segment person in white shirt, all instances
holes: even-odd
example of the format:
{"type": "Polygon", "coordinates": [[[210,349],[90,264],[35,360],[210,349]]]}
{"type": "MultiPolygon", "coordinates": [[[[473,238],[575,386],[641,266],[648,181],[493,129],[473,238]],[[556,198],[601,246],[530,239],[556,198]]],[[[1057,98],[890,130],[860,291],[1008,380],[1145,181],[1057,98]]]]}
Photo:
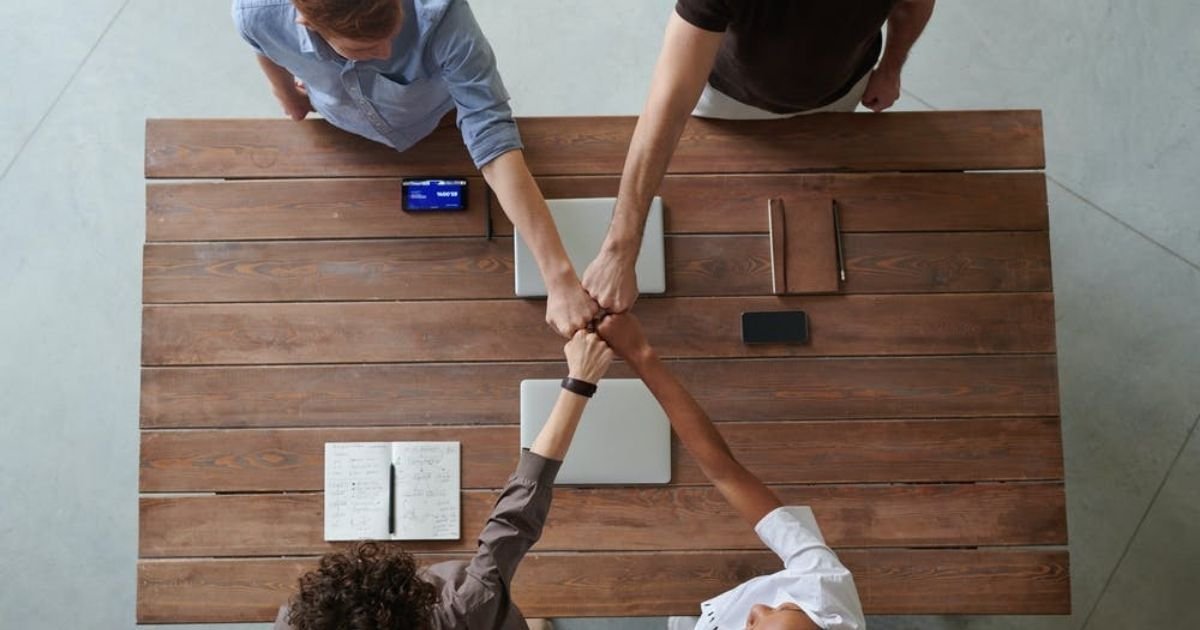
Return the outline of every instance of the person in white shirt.
{"type": "Polygon", "coordinates": [[[773,574],[756,577],[703,603],[694,630],[746,629],[751,630],[802,630],[818,628],[829,630],[862,630],[866,624],[852,575],[825,543],[810,507],[784,507],[776,494],[738,462],[706,414],[661,360],[646,339],[637,318],[629,314],[610,314],[599,323],[598,332],[611,348],[630,365],[663,407],[676,434],[720,493],[783,562],[783,569],[773,574]]]}

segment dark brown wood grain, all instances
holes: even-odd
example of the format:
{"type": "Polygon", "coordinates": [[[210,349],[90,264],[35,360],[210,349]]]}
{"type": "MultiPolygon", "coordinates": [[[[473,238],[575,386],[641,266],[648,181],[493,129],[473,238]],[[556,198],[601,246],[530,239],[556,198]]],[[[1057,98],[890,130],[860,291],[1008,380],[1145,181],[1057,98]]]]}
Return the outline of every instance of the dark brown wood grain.
{"type": "MultiPolygon", "coordinates": [[[[506,300],[492,301],[293,303],[146,306],[143,310],[142,365],[175,365],[524,360],[552,360],[561,357],[562,342],[543,322],[543,301],[506,300]]],[[[636,311],[660,354],[668,358],[731,358],[738,357],[1045,353],[1054,351],[1054,319],[1052,295],[1045,293],[914,295],[642,299],[636,311]],[[741,342],[741,312],[804,309],[810,319],[811,341],[804,345],[767,344],[748,346],[741,342]]]]}
{"type": "MultiPolygon", "coordinates": [[[[993,418],[952,421],[865,421],[742,423],[721,425],[722,434],[739,461],[756,476],[768,483],[814,483],[991,481],[1059,479],[1063,477],[1060,428],[1058,418],[993,418]]],[[[685,450],[674,444],[672,484],[706,483],[706,476],[685,450]]]]}
{"type": "MultiPolygon", "coordinates": [[[[1042,172],[1009,173],[753,174],[667,175],[659,191],[666,207],[665,227],[668,234],[701,233],[767,233],[766,200],[772,196],[791,199],[831,196],[839,201],[844,232],[1046,230],[1048,226],[1045,180],[1042,172]]],[[[484,192],[482,179],[470,178],[469,210],[461,213],[405,214],[399,207],[400,178],[203,182],[199,183],[154,183],[147,186],[147,242],[345,238],[388,238],[446,236],[475,237],[483,233],[484,192]]],[[[619,176],[566,176],[536,178],[546,198],[616,197],[619,176]]],[[[492,203],[496,234],[511,235],[513,228],[497,202],[492,203]]]]}
{"type": "MultiPolygon", "coordinates": [[[[187,428],[431,424],[517,424],[519,417],[517,392],[522,379],[562,377],[566,363],[499,363],[495,364],[358,365],[194,368],[151,368],[143,369],[140,407],[142,428],[187,428]]],[[[926,358],[693,360],[671,362],[672,369],[710,415],[718,421],[766,421],[787,419],[1057,415],[1056,359],[1049,355],[926,358]]],[[[620,362],[610,369],[609,378],[628,378],[634,375],[620,362]]]]}
{"type": "MultiPolygon", "coordinates": [[[[143,264],[143,303],[239,302],[359,300],[499,299],[513,296],[513,239],[505,237],[489,241],[483,239],[295,241],[268,241],[147,244],[143,264]]],[[[1050,288],[1049,242],[1046,232],[952,232],[944,233],[845,234],[849,274],[844,293],[894,293],[1008,291],[1044,291],[1050,288]]],[[[764,236],[673,236],[666,239],[667,296],[767,295],[772,292],[769,242],[764,236]]]]}
{"type": "Polygon", "coordinates": [[[143,268],[143,303],[204,302],[247,302],[357,300],[482,299],[511,298],[514,294],[512,238],[485,240],[482,236],[472,239],[337,241],[275,241],[154,244],[145,245],[143,268]]]}
{"type": "MultiPolygon", "coordinates": [[[[839,201],[844,232],[995,230],[1046,230],[1048,223],[1045,181],[1042,173],[775,174],[667,175],[658,190],[667,209],[663,221],[667,233],[761,233],[767,231],[766,209],[768,198],[794,199],[833,198],[839,201]]],[[[620,177],[542,177],[537,179],[545,198],[616,197],[620,177]]],[[[511,233],[511,227],[497,205],[494,214],[498,233],[511,233]]]]}
{"type": "MultiPolygon", "coordinates": [[[[784,504],[811,506],[829,545],[841,547],[940,547],[1066,544],[1065,499],[1061,482],[899,486],[776,486],[772,488],[784,504]]],[[[543,551],[706,550],[762,549],[762,542],[712,487],[586,489],[556,488],[553,505],[537,549],[543,551]]],[[[144,497],[140,500],[139,555],[144,558],[165,557],[288,555],[321,554],[337,547],[324,541],[322,493],[293,494],[144,497]]],[[[461,496],[461,538],[456,541],[410,541],[403,544],[410,551],[473,551],[476,546],[475,534],[483,527],[499,494],[492,491],[464,491],[461,496]]]]}
{"type": "MultiPolygon", "coordinates": [[[[876,114],[822,114],[770,121],[689,120],[669,167],[673,173],[1039,169],[1044,165],[1040,111],[941,111],[876,114]]],[[[440,128],[409,150],[400,152],[335,129],[324,121],[155,119],[146,122],[146,176],[150,178],[255,178],[385,176],[438,174],[464,176],[476,173],[456,128],[440,128]]],[[[620,174],[636,117],[518,118],[526,161],[534,175],[620,174]]]]}
{"type": "MultiPolygon", "coordinates": [[[[754,576],[778,570],[779,560],[767,551],[725,551],[700,554],[681,552],[572,554],[539,551],[527,556],[516,576],[512,594],[524,613],[531,617],[697,614],[698,604],[754,576]]],[[[839,554],[854,576],[867,614],[984,614],[993,613],[1060,614],[1070,612],[1067,552],[1058,550],[845,550],[839,554]]],[[[217,560],[141,560],[138,565],[137,621],[144,623],[270,621],[291,592],[298,577],[315,565],[315,560],[266,558],[217,560]]],[[[431,563],[465,556],[428,555],[421,560],[431,563]]]]}
{"type": "MultiPolygon", "coordinates": [[[[735,455],[752,472],[771,484],[1048,480],[1062,479],[1061,440],[1057,418],[989,418],[985,419],[819,421],[721,424],[720,429],[735,455]]],[[[518,427],[401,427],[150,431],[142,432],[140,489],[144,492],[211,492],[310,491],[322,489],[323,443],[334,441],[448,440],[462,442],[462,487],[468,489],[498,489],[516,465],[519,442],[518,427]]],[[[677,444],[673,446],[673,485],[707,484],[707,480],[691,457],[677,444]]]]}
{"type": "Polygon", "coordinates": [[[468,206],[466,211],[411,214],[401,210],[401,179],[328,179],[147,184],[146,242],[266,239],[438,237],[443,236],[482,237],[485,232],[487,190],[482,177],[468,179],[468,206]]]}

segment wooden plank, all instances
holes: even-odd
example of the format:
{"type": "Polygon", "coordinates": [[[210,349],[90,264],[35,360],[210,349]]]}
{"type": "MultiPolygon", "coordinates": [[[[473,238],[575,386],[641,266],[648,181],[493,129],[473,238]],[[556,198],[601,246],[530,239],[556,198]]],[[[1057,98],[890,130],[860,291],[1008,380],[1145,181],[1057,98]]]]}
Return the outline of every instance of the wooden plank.
{"type": "MultiPolygon", "coordinates": [[[[840,547],[941,547],[1067,544],[1063,485],[1059,483],[987,484],[898,486],[774,486],[784,504],[812,506],[828,544],[840,547]]],[[[712,487],[664,488],[556,489],[549,521],[537,548],[542,551],[685,550],[761,549],[761,542],[712,487]]],[[[146,497],[140,498],[139,557],[167,557],[283,555],[323,554],[335,547],[323,537],[323,494],[146,497]]],[[[403,543],[411,551],[472,551],[477,545],[474,535],[485,524],[499,493],[489,491],[462,492],[462,538],[457,541],[416,541],[403,543]]]]}
{"type": "MultiPolygon", "coordinates": [[[[364,300],[489,299],[513,297],[513,249],[511,237],[492,240],[476,239],[336,241],[273,241],[146,244],[143,265],[143,303],[364,300]]],[[[843,293],[1047,291],[1051,281],[1048,235],[1043,232],[956,232],[948,233],[846,234],[848,277],[843,293]]],[[[765,295],[773,292],[771,271],[783,272],[783,264],[771,265],[767,240],[759,236],[673,236],[666,239],[667,296],[765,295]]]]}
{"type": "MultiPolygon", "coordinates": [[[[1045,183],[1043,173],[772,174],[667,175],[659,190],[667,210],[664,216],[666,233],[765,233],[768,224],[761,212],[768,198],[834,197],[840,202],[844,232],[1047,230],[1048,218],[1045,183]]],[[[383,238],[445,236],[473,237],[483,233],[481,213],[485,211],[482,179],[471,178],[467,212],[408,215],[398,208],[399,178],[156,183],[147,185],[147,241],[203,241],[311,238],[383,238]]],[[[545,198],[616,197],[619,184],[617,176],[537,177],[545,198]]],[[[512,227],[497,200],[492,207],[497,234],[512,235],[512,227]]]]}
{"type": "MultiPolygon", "coordinates": [[[[1048,480],[1062,479],[1061,437],[1057,418],[993,418],[985,419],[822,421],[718,424],[738,460],[769,484],[1048,480]]],[[[499,489],[516,465],[519,440],[517,427],[403,427],[149,431],[142,433],[140,489],[144,492],[241,492],[314,491],[322,488],[323,444],[330,441],[456,440],[462,442],[462,487],[468,489],[499,489]]],[[[707,480],[690,456],[678,444],[674,446],[672,480],[673,485],[707,484],[707,480]]]]}
{"type": "Polygon", "coordinates": [[[861,234],[844,234],[847,275],[842,291],[849,294],[902,292],[1017,291],[1052,291],[1052,279],[1049,237],[1045,232],[961,232],[957,233],[861,234]]]}
{"type": "MultiPolygon", "coordinates": [[[[544,552],[527,555],[516,576],[512,595],[527,616],[539,617],[697,614],[699,603],[753,577],[780,569],[778,557],[765,551],[728,551],[697,554],[686,552],[580,554],[544,552]],[[581,576],[579,563],[587,563],[588,573],[581,576]]],[[[1068,555],[1060,550],[843,550],[838,554],[854,575],[867,614],[1062,614],[1070,612],[1068,555]]],[[[137,622],[237,622],[270,621],[291,593],[298,576],[315,566],[315,559],[262,559],[231,560],[141,560],[138,565],[137,622]]],[[[454,558],[435,554],[423,559],[430,563],[454,558]]]]}
{"type": "MultiPolygon", "coordinates": [[[[1044,174],[1031,173],[890,173],[868,174],[765,174],[667,175],[658,190],[666,208],[663,225],[668,234],[703,233],[766,233],[768,220],[760,211],[769,199],[835,198],[840,204],[843,232],[866,232],[1028,230],[1048,230],[1048,212],[1044,174]]],[[[537,177],[538,184],[547,199],[582,197],[616,197],[620,177],[537,177]]],[[[493,216],[498,234],[511,234],[512,227],[496,203],[493,216]]]]}
{"type": "MultiPolygon", "coordinates": [[[[147,305],[143,311],[142,361],[144,365],[176,365],[529,360],[555,360],[562,356],[562,340],[545,325],[543,301],[500,300],[490,301],[299,303],[174,305],[147,305]]],[[[670,358],[730,358],[734,357],[1054,353],[1054,301],[1049,293],[982,294],[642,299],[636,309],[648,335],[662,356],[670,358]],[[749,347],[741,342],[740,315],[743,311],[805,309],[811,323],[811,342],[805,345],[764,344],[749,347]]]]}
{"type": "Polygon", "coordinates": [[[826,198],[806,199],[784,199],[781,203],[785,217],[783,225],[786,233],[785,261],[786,294],[836,293],[840,288],[837,252],[838,242],[834,224],[832,202],[826,198]]]}
{"type": "MultiPolygon", "coordinates": [[[[496,364],[357,365],[196,368],[147,368],[142,373],[140,413],[142,428],[188,428],[427,424],[516,424],[520,418],[516,391],[522,379],[560,377],[566,369],[564,363],[496,364]]],[[[1056,363],[1052,355],[914,358],[710,360],[672,362],[672,369],[710,415],[717,421],[762,421],[829,418],[1020,416],[1049,416],[1058,414],[1056,363]]],[[[619,362],[610,369],[609,378],[628,378],[634,375],[619,362]]]]}
{"type": "MultiPolygon", "coordinates": [[[[908,112],[877,114],[834,113],[765,121],[725,121],[689,118],[668,170],[675,173],[1041,169],[1044,165],[1040,111],[908,112]]],[[[438,129],[411,149],[402,153],[336,129],[322,120],[147,120],[145,165],[147,178],[255,178],[384,176],[441,174],[465,176],[476,173],[456,128],[438,129]]],[[[526,161],[534,175],[620,174],[637,117],[551,117],[518,119],[526,161]]]]}
{"type": "Polygon", "coordinates": [[[513,297],[513,239],[486,240],[481,236],[475,239],[360,241],[279,241],[153,244],[145,245],[143,268],[143,303],[202,302],[245,302],[351,300],[491,299],[513,297]]]}
{"type": "Polygon", "coordinates": [[[400,179],[346,179],[168,184],[147,184],[146,241],[239,240],[257,238],[335,238],[483,236],[485,231],[487,189],[483,178],[469,178],[467,211],[409,214],[401,210],[400,179]]]}

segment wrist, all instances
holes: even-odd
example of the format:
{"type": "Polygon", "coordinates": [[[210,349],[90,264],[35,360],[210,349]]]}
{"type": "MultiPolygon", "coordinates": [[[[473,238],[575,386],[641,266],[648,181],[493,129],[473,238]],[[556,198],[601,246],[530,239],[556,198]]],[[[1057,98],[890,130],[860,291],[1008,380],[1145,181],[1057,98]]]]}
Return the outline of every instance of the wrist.
{"type": "Polygon", "coordinates": [[[880,62],[875,69],[875,72],[881,75],[894,78],[900,75],[902,65],[903,61],[899,62],[890,59],[884,58],[880,62]]]}
{"type": "Polygon", "coordinates": [[[627,361],[635,371],[639,372],[657,361],[658,357],[653,347],[647,345],[634,351],[628,356],[627,361]]]}
{"type": "Polygon", "coordinates": [[[552,293],[568,289],[580,287],[581,283],[574,269],[568,261],[561,264],[549,265],[544,272],[543,280],[548,292],[552,293]]]}
{"type": "Polygon", "coordinates": [[[630,263],[635,262],[641,245],[639,235],[622,235],[610,234],[603,244],[601,250],[602,254],[620,261],[630,263]]]}
{"type": "Polygon", "coordinates": [[[590,398],[594,395],[598,388],[596,383],[589,379],[569,376],[563,380],[561,386],[565,391],[583,398],[590,398]]]}

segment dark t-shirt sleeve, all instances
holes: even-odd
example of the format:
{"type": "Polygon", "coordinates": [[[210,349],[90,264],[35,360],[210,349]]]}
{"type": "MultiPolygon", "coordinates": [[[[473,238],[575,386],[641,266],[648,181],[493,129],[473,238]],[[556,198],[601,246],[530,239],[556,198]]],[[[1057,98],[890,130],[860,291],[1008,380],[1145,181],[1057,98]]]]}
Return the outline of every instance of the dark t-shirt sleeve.
{"type": "MultiPolygon", "coordinates": [[[[733,14],[728,1],[724,0],[678,0],[675,9],[677,14],[687,22],[701,29],[714,32],[724,32],[733,20],[733,14]]],[[[736,2],[741,0],[732,0],[736,2]]]]}

